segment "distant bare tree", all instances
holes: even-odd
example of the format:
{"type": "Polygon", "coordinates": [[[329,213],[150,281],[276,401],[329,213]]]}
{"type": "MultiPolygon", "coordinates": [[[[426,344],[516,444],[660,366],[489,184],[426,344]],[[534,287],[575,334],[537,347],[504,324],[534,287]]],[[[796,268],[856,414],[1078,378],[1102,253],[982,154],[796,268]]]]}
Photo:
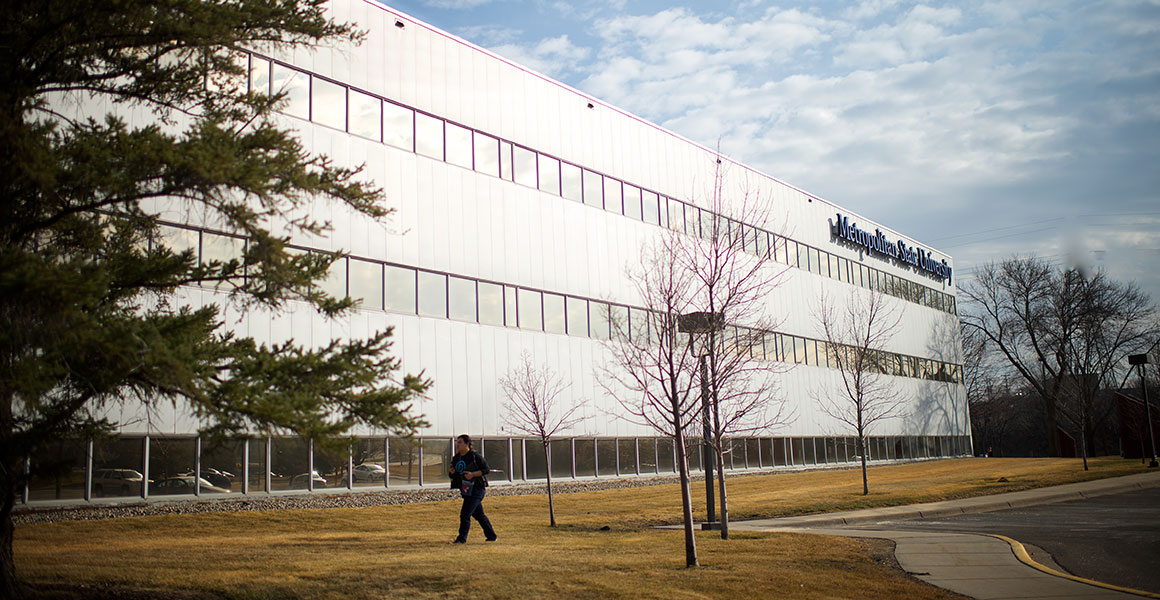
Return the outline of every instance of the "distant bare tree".
{"type": "Polygon", "coordinates": [[[857,451],[861,459],[863,494],[868,496],[868,482],[866,460],[866,437],[871,428],[880,421],[902,416],[904,401],[900,391],[888,377],[894,374],[893,356],[886,352],[886,346],[899,328],[902,316],[888,297],[871,288],[870,291],[853,290],[846,304],[839,306],[831,297],[823,295],[815,316],[822,329],[827,360],[840,376],[842,387],[840,396],[819,389],[813,393],[823,413],[853,429],[857,437],[857,451]]]}
{"type": "Polygon", "coordinates": [[[545,454],[547,485],[551,528],[557,526],[555,514],[551,475],[551,438],[583,421],[583,417],[575,415],[586,403],[580,402],[566,406],[560,406],[557,399],[568,386],[546,366],[535,367],[529,354],[525,352],[521,357],[521,363],[507,375],[498,380],[506,395],[504,421],[509,428],[518,433],[535,438],[542,444],[545,454]]]}
{"type": "Polygon", "coordinates": [[[1040,258],[1013,258],[983,266],[971,283],[959,289],[966,301],[961,317],[964,327],[980,332],[990,350],[997,353],[1037,392],[1045,411],[1044,421],[1050,456],[1061,455],[1057,432],[1061,415],[1071,421],[1079,430],[1085,455],[1094,424],[1093,404],[1097,391],[1122,374],[1124,355],[1146,350],[1155,340],[1156,314],[1149,298],[1134,285],[1112,281],[1102,272],[1090,274],[1074,269],[1058,269],[1040,258]]]}
{"type": "Polygon", "coordinates": [[[697,310],[720,316],[723,323],[731,324],[722,333],[712,332],[697,337],[698,354],[707,356],[709,389],[712,408],[709,439],[705,440],[713,450],[718,476],[721,538],[729,538],[728,499],[723,457],[732,438],[770,429],[793,419],[778,391],[776,376],[787,368],[785,363],[766,360],[767,333],[778,328],[781,321],[769,312],[769,297],[780,283],[787,269],[771,260],[771,241],[762,231],[770,228],[767,222],[771,209],[769,199],[751,187],[747,176],[731,177],[725,161],[717,155],[709,188],[698,198],[703,209],[696,221],[698,228],[694,235],[684,237],[674,249],[680,265],[694,276],[693,306],[697,310]]]}
{"type": "Polygon", "coordinates": [[[1060,283],[1057,287],[1056,302],[1070,302],[1078,305],[1080,318],[1075,334],[1062,343],[1071,359],[1071,374],[1064,376],[1065,387],[1059,411],[1072,422],[1079,433],[1084,469],[1088,470],[1087,458],[1094,447],[1094,430],[1111,415],[1114,402],[1099,402],[1102,390],[1117,383],[1117,375],[1127,377],[1126,355],[1150,351],[1156,344],[1156,324],[1154,309],[1147,296],[1133,284],[1124,285],[1110,280],[1101,271],[1088,276],[1076,269],[1059,272],[1060,283]]]}
{"type": "Polygon", "coordinates": [[[624,318],[617,318],[608,310],[602,319],[610,328],[607,344],[609,362],[600,369],[599,382],[612,397],[616,398],[624,412],[621,416],[632,422],[647,426],[673,441],[680,481],[687,567],[699,566],[693,528],[692,506],[686,441],[687,431],[697,419],[699,405],[696,382],[697,358],[687,336],[678,330],[678,316],[691,311],[693,279],[691,274],[676,261],[675,245],[680,243],[677,233],[670,232],[655,240],[654,245],[643,249],[640,268],[629,272],[629,278],[646,307],[638,316],[631,312],[624,318]]]}

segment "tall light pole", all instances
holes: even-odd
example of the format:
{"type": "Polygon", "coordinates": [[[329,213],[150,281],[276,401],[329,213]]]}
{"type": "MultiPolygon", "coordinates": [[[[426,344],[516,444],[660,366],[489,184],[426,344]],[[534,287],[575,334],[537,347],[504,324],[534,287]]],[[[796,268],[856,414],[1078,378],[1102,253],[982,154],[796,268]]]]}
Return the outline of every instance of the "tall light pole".
{"type": "Polygon", "coordinates": [[[1145,366],[1148,362],[1147,354],[1137,354],[1128,356],[1130,365],[1138,365],[1140,372],[1143,397],[1145,408],[1145,417],[1147,422],[1150,444],[1151,455],[1150,468],[1155,468],[1159,466],[1156,456],[1155,438],[1150,413],[1150,405],[1147,390],[1145,372],[1145,366]]]}
{"type": "MultiPolygon", "coordinates": [[[[715,456],[712,451],[713,446],[707,442],[712,434],[710,416],[709,381],[707,360],[708,355],[703,353],[699,355],[699,371],[701,379],[702,418],[703,430],[703,444],[702,464],[705,475],[706,489],[707,521],[702,529],[713,529],[715,521],[714,476],[715,456]]],[[[723,313],[695,312],[678,316],[678,329],[681,333],[696,334],[709,334],[711,343],[713,332],[724,329],[723,313]]],[[[690,334],[690,347],[692,344],[692,338],[690,334]]]]}

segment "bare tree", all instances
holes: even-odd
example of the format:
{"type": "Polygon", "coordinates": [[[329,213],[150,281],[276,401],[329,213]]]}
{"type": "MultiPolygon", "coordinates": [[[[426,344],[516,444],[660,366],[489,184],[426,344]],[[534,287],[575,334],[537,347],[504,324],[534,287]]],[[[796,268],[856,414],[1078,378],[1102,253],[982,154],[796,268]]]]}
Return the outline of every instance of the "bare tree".
{"type": "MultiPolygon", "coordinates": [[[[1058,269],[1041,259],[1016,257],[982,267],[971,283],[959,289],[968,302],[961,317],[964,327],[979,331],[992,351],[996,352],[1035,390],[1043,404],[1049,455],[1060,456],[1060,449],[1057,432],[1061,415],[1066,417],[1082,430],[1081,437],[1089,439],[1093,421],[1091,404],[1098,389],[1106,385],[1121,372],[1123,355],[1148,347],[1151,342],[1147,332],[1155,330],[1155,312],[1147,296],[1132,284],[1125,285],[1110,280],[1101,272],[1089,275],[1075,269],[1058,269]]],[[[1087,439],[1081,442],[1087,453],[1087,439]]]]}
{"type": "Polygon", "coordinates": [[[694,535],[689,469],[687,457],[686,432],[697,419],[699,405],[695,381],[697,358],[687,336],[678,330],[678,316],[691,311],[693,277],[676,260],[675,245],[679,243],[678,234],[670,232],[657,239],[653,246],[643,249],[640,268],[629,272],[629,278],[645,306],[645,310],[630,310],[625,318],[617,318],[609,312],[605,314],[609,328],[608,350],[609,362],[600,369],[599,382],[623,409],[622,417],[650,428],[673,441],[680,481],[687,567],[699,566],[694,535]]]}
{"type": "Polygon", "coordinates": [[[1075,335],[1061,342],[1070,357],[1070,375],[1064,377],[1065,392],[1059,409],[1075,426],[1080,438],[1080,448],[1084,469],[1088,469],[1087,457],[1094,449],[1094,430],[1111,415],[1113,402],[1099,402],[1102,390],[1116,383],[1117,375],[1128,376],[1124,364],[1126,355],[1150,351],[1156,340],[1154,310],[1147,296],[1133,284],[1122,285],[1110,280],[1101,271],[1088,276],[1076,269],[1058,273],[1060,283],[1057,287],[1056,302],[1072,302],[1079,306],[1079,324],[1075,335]]]}
{"type": "Polygon", "coordinates": [[[890,361],[895,358],[886,352],[886,346],[897,331],[902,315],[886,296],[871,288],[868,292],[852,291],[848,300],[841,306],[824,294],[815,315],[824,335],[824,351],[830,364],[840,376],[841,395],[818,389],[813,393],[822,411],[827,415],[853,429],[857,437],[857,452],[861,459],[863,494],[868,496],[868,482],[866,460],[866,436],[873,426],[881,421],[901,416],[904,403],[901,393],[888,377],[896,371],[890,361]]]}
{"type": "Polygon", "coordinates": [[[695,286],[693,304],[697,309],[719,317],[722,323],[731,323],[719,334],[712,330],[697,340],[698,352],[708,358],[708,380],[712,411],[709,436],[705,441],[712,448],[718,476],[721,538],[729,538],[728,500],[724,460],[731,439],[785,424],[793,418],[778,392],[775,376],[787,368],[785,363],[765,359],[767,335],[781,323],[769,313],[768,296],[780,283],[787,269],[771,260],[772,242],[766,234],[770,206],[767,198],[751,187],[748,177],[730,178],[727,163],[717,155],[709,188],[701,197],[704,208],[696,221],[698,228],[694,235],[685,237],[674,247],[679,265],[693,274],[695,286]]]}
{"type": "Polygon", "coordinates": [[[542,445],[545,453],[547,485],[551,528],[557,526],[555,515],[551,476],[551,438],[584,420],[575,414],[587,403],[579,402],[563,407],[558,402],[559,396],[568,386],[547,367],[534,365],[530,355],[526,352],[521,355],[521,363],[507,375],[500,378],[499,382],[506,395],[504,421],[507,426],[517,433],[536,438],[542,445]]]}

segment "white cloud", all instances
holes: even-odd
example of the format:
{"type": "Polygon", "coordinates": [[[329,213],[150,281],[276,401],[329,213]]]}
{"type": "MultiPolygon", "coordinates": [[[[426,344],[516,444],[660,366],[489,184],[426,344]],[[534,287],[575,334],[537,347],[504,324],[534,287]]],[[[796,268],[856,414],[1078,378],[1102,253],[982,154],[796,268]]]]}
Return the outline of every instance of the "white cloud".
{"type": "Polygon", "coordinates": [[[544,39],[531,47],[514,44],[503,44],[489,48],[494,52],[547,75],[558,78],[562,78],[579,67],[586,60],[590,53],[590,49],[573,44],[566,34],[557,37],[544,39]]]}
{"type": "MultiPolygon", "coordinates": [[[[754,167],[936,245],[942,236],[1041,219],[1044,214],[1079,214],[1105,204],[1137,211],[1160,202],[1153,159],[1160,151],[1160,11],[1147,3],[1112,0],[1097,5],[1075,0],[1031,0],[1020,2],[912,4],[893,0],[867,0],[847,10],[826,12],[816,7],[727,10],[716,4],[713,13],[686,8],[594,19],[586,35],[554,36],[531,43],[504,42],[501,52],[710,147],[721,140],[723,151],[754,167]]],[[[1066,251],[1059,232],[1030,229],[1008,239],[955,245],[962,266],[1015,251],[1060,255],[1066,251]]],[[[1121,229],[1104,228],[1085,233],[1088,249],[1103,249],[1105,256],[1139,257],[1137,267],[1109,266],[1126,277],[1146,277],[1160,267],[1156,245],[1116,238],[1121,229]]],[[[1160,297],[1160,278],[1151,275],[1152,291],[1160,297]]]]}

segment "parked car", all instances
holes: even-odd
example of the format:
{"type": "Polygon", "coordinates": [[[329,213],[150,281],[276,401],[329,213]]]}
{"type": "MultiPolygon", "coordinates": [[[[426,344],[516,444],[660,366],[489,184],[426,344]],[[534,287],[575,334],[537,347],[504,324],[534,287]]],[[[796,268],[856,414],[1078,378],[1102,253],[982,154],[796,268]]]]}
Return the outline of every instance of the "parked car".
{"type": "Polygon", "coordinates": [[[168,478],[150,484],[150,493],[156,495],[190,494],[191,495],[195,493],[195,485],[199,485],[201,493],[229,493],[228,489],[216,486],[204,478],[196,478],[191,475],[168,478]]]}
{"type": "Polygon", "coordinates": [[[353,480],[355,483],[366,482],[379,482],[383,481],[386,472],[383,466],[372,463],[363,463],[354,467],[353,472],[353,480]]]}
{"type": "MultiPolygon", "coordinates": [[[[200,477],[208,481],[213,485],[221,488],[230,489],[233,481],[233,475],[225,471],[212,468],[203,468],[200,473],[200,477]]],[[[183,476],[192,476],[193,472],[191,470],[181,474],[183,476]]]]}
{"type": "Polygon", "coordinates": [[[327,484],[327,480],[322,477],[317,471],[313,471],[309,474],[303,473],[294,476],[291,481],[290,489],[307,489],[307,482],[308,478],[313,479],[313,488],[324,488],[327,484]]]}
{"type": "Polygon", "coordinates": [[[140,494],[145,477],[139,472],[133,469],[103,468],[93,471],[92,491],[95,496],[115,495],[126,496],[140,494]]]}

